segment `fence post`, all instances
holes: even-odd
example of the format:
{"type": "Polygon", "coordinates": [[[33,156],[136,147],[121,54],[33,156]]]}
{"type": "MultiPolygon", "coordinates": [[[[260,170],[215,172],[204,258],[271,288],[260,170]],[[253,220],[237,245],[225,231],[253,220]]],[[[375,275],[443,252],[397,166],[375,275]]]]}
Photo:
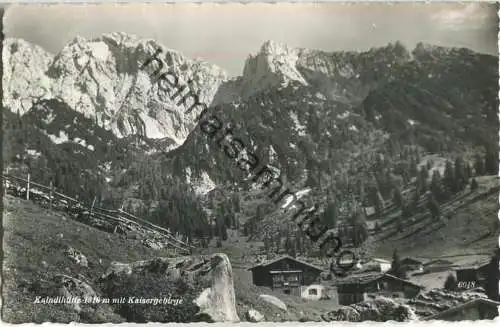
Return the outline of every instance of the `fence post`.
{"type": "Polygon", "coordinates": [[[53,183],[54,182],[50,181],[50,185],[49,198],[49,209],[52,209],[52,205],[53,189],[53,183]]]}
{"type": "Polygon", "coordinates": [[[95,195],[90,209],[89,216],[90,219],[92,217],[93,209],[96,201],[96,197],[95,195]]]}
{"type": "Polygon", "coordinates": [[[7,181],[6,176],[9,174],[7,173],[8,171],[8,169],[6,173],[7,174],[3,175],[2,176],[4,187],[4,193],[6,193],[7,185],[7,181]]]}
{"type": "Polygon", "coordinates": [[[29,200],[30,188],[30,173],[28,173],[27,180],[27,188],[26,199],[29,200]]]}

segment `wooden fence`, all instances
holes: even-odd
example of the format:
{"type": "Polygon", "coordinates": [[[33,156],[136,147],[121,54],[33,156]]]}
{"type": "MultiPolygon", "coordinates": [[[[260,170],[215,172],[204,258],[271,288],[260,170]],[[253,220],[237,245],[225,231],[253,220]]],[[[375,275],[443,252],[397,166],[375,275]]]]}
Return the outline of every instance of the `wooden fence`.
{"type": "Polygon", "coordinates": [[[48,186],[32,181],[29,173],[26,179],[8,174],[2,174],[3,179],[5,194],[10,190],[13,195],[37,202],[44,202],[48,205],[50,209],[63,209],[68,212],[84,214],[87,214],[89,218],[93,218],[124,225],[139,227],[152,233],[157,235],[161,235],[166,240],[166,244],[182,254],[188,254],[192,246],[173,236],[169,230],[137,217],[136,216],[121,209],[115,210],[100,208],[95,206],[95,199],[90,207],[76,199],[63,194],[56,191],[52,182],[48,186]],[[15,188],[10,187],[14,184],[15,188]]]}

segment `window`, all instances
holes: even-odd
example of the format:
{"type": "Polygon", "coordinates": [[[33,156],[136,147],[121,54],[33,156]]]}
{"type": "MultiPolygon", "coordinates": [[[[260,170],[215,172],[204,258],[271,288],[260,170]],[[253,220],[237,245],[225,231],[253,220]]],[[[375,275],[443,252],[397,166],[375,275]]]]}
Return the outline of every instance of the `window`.
{"type": "Polygon", "coordinates": [[[311,295],[317,295],[317,289],[315,288],[311,288],[308,290],[308,294],[311,295]]]}

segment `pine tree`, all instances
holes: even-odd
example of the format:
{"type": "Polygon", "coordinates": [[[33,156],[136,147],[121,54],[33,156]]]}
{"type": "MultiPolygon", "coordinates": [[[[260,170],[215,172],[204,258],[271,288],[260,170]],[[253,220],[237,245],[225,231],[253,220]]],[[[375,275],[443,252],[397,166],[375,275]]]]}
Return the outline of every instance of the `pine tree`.
{"type": "Polygon", "coordinates": [[[484,163],[484,173],[490,175],[498,175],[498,171],[499,159],[498,150],[494,149],[491,149],[487,148],[486,151],[484,163]]]}
{"type": "Polygon", "coordinates": [[[336,203],[334,202],[329,202],[323,214],[323,219],[322,219],[324,223],[329,229],[332,228],[336,227],[337,223],[337,210],[336,203]]]}
{"type": "Polygon", "coordinates": [[[470,185],[470,190],[473,191],[477,189],[478,188],[478,184],[475,178],[473,178],[470,185]]]}
{"type": "Polygon", "coordinates": [[[452,192],[454,193],[456,189],[456,185],[454,175],[454,171],[453,166],[451,162],[447,160],[446,163],[443,182],[445,186],[452,192]]]}
{"type": "Polygon", "coordinates": [[[444,284],[444,289],[448,290],[449,291],[456,291],[457,289],[458,284],[455,275],[454,275],[450,273],[447,278],[444,284]]]}
{"type": "Polygon", "coordinates": [[[402,193],[401,195],[401,190],[399,188],[395,188],[393,191],[393,200],[394,204],[398,207],[402,207],[403,202],[402,193]]]}
{"type": "Polygon", "coordinates": [[[232,199],[233,203],[233,207],[234,211],[235,212],[239,213],[240,211],[240,199],[238,194],[236,193],[235,192],[232,199]]]}
{"type": "Polygon", "coordinates": [[[472,170],[471,166],[469,162],[467,162],[465,166],[465,177],[468,184],[469,179],[472,177],[472,170]]]}
{"type": "Polygon", "coordinates": [[[417,164],[413,156],[412,156],[410,160],[410,164],[409,169],[410,176],[416,176],[418,172],[417,164]]]}
{"type": "Polygon", "coordinates": [[[428,199],[427,205],[430,212],[433,218],[435,219],[439,218],[440,214],[440,206],[439,204],[434,197],[435,196],[431,193],[430,192],[428,199]]]}
{"type": "Polygon", "coordinates": [[[390,274],[400,278],[406,279],[406,273],[401,263],[401,261],[398,253],[397,250],[394,250],[392,258],[392,263],[391,265],[390,274]]]}
{"type": "Polygon", "coordinates": [[[485,291],[489,299],[496,301],[500,301],[500,293],[498,288],[500,276],[499,268],[500,253],[500,249],[497,248],[494,253],[491,259],[487,269],[488,269],[486,279],[485,291]]]}
{"type": "Polygon", "coordinates": [[[465,170],[465,166],[462,159],[458,156],[455,161],[454,172],[455,187],[455,191],[461,191],[466,186],[467,182],[466,174],[465,170]]]}
{"type": "Polygon", "coordinates": [[[485,173],[485,166],[483,160],[480,155],[476,155],[475,160],[474,168],[475,170],[475,176],[483,176],[485,173]]]}

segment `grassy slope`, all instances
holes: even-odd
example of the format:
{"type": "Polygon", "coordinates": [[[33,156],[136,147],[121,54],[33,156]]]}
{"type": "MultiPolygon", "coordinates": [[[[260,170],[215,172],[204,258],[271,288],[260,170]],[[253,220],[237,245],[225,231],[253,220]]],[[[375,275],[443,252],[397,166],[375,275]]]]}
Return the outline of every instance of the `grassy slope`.
{"type": "MultiPolygon", "coordinates": [[[[433,258],[442,257],[447,257],[458,263],[468,256],[473,256],[483,254],[490,255],[498,244],[498,231],[493,230],[497,219],[498,207],[498,178],[494,176],[484,176],[476,179],[480,187],[472,193],[468,188],[451,201],[441,205],[442,216],[441,220],[433,220],[427,212],[415,215],[404,222],[404,231],[397,233],[395,222],[383,227],[383,231],[374,237],[374,255],[390,258],[393,250],[397,249],[401,256],[412,256],[433,258]]],[[[392,216],[400,214],[395,212],[392,216]]]]}
{"type": "MultiPolygon", "coordinates": [[[[56,213],[42,208],[31,202],[6,195],[4,202],[3,226],[4,230],[3,246],[5,258],[3,265],[3,297],[4,301],[3,320],[11,323],[34,322],[55,319],[59,322],[66,321],[79,321],[79,316],[64,309],[62,305],[54,305],[32,304],[37,291],[25,289],[22,285],[31,284],[37,281],[47,281],[57,274],[65,274],[76,277],[80,274],[92,284],[106,269],[111,261],[119,261],[124,262],[142,260],[159,256],[168,256],[161,250],[154,250],[144,246],[136,240],[125,239],[121,236],[104,232],[70,219],[64,213],[56,213]],[[88,259],[88,268],[81,267],[72,261],[64,252],[70,246],[82,252],[88,259]]],[[[118,316],[106,316],[103,321],[120,321],[118,316]]]]}

